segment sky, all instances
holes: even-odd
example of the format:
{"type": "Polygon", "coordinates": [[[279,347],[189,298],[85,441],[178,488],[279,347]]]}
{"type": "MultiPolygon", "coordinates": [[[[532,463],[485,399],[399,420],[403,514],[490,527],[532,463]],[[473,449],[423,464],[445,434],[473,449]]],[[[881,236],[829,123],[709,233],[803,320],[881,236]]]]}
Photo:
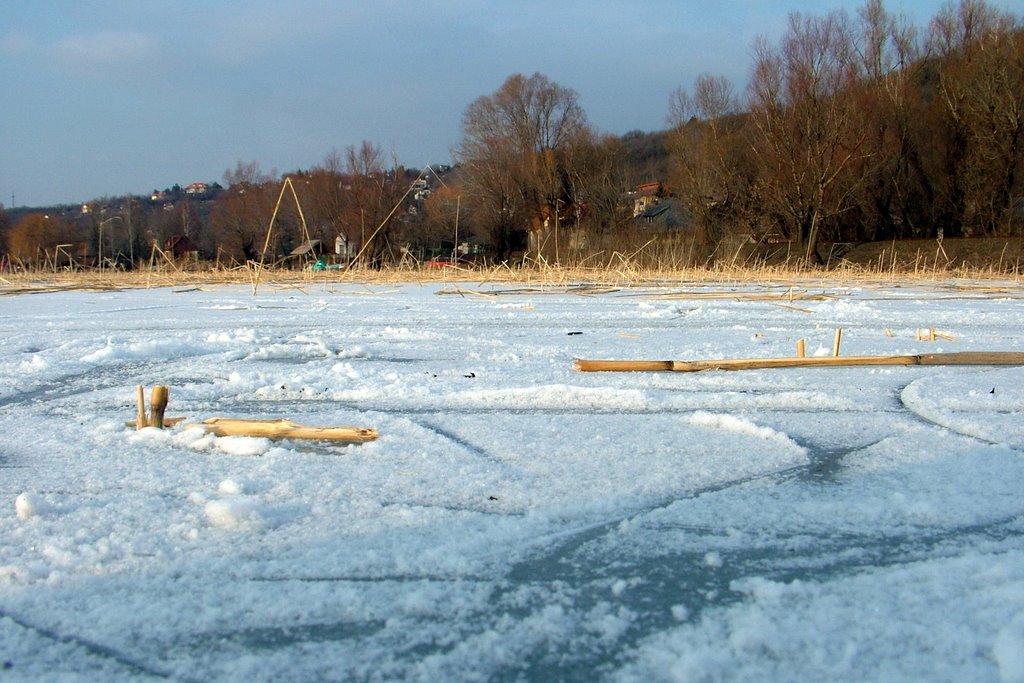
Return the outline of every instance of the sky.
{"type": "MultiPolygon", "coordinates": [[[[466,107],[478,97],[494,93],[509,75],[539,73],[576,92],[592,126],[599,132],[617,134],[665,129],[671,93],[704,72],[728,77],[740,91],[747,83],[754,38],[779,39],[792,12],[820,15],[840,7],[854,13],[863,0],[721,0],[598,0],[434,1],[246,0],[46,0],[5,4],[0,21],[0,55],[5,105],[0,110],[0,202],[8,207],[41,206],[151,191],[194,182],[223,182],[224,173],[243,161],[275,175],[319,165],[331,154],[368,140],[407,168],[451,162],[466,107]]],[[[889,0],[885,6],[923,28],[944,4],[939,0],[889,0]]],[[[995,0],[994,7],[1019,12],[1021,0],[995,0]]]]}

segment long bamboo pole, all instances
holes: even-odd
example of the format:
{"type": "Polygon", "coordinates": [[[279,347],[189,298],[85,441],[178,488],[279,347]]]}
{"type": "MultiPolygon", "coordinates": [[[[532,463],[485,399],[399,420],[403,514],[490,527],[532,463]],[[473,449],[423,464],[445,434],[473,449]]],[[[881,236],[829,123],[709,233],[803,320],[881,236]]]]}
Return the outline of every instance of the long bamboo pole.
{"type": "Polygon", "coordinates": [[[960,365],[969,366],[1024,365],[1024,352],[957,352],[949,353],[877,356],[841,356],[735,359],[692,361],[639,361],[617,360],[574,360],[575,370],[586,372],[602,372],[607,371],[630,372],[670,371],[679,372],[695,372],[707,370],[719,370],[728,371],[762,369],[873,366],[907,366],[911,365],[944,366],[960,365]]]}

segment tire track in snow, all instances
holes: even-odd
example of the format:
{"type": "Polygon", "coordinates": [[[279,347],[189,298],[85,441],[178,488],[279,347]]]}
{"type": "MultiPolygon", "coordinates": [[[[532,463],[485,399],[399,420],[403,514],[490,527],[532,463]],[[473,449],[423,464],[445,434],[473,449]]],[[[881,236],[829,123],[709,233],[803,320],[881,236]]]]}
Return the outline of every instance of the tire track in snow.
{"type": "MultiPolygon", "coordinates": [[[[565,406],[517,407],[513,405],[495,407],[470,405],[449,407],[439,404],[402,405],[396,403],[317,398],[247,399],[232,401],[232,406],[237,410],[248,411],[261,414],[269,412],[268,406],[278,410],[286,409],[292,412],[307,409],[311,406],[326,406],[333,409],[342,408],[360,412],[407,416],[414,415],[436,415],[442,412],[447,415],[569,416],[582,415],[649,415],[654,416],[689,415],[706,410],[698,405],[689,405],[676,407],[652,406],[577,407],[565,406]]],[[[812,407],[791,411],[807,414],[857,413],[862,411],[838,411],[832,408],[816,410],[812,407]]],[[[742,409],[730,408],[715,412],[743,413],[742,409]]],[[[891,412],[896,412],[900,409],[894,406],[891,412]]],[[[878,409],[876,413],[889,412],[878,409]]]]}
{"type": "Polygon", "coordinates": [[[375,636],[386,628],[387,622],[383,618],[374,620],[326,622],[254,626],[238,629],[192,633],[176,646],[185,648],[190,659],[195,659],[197,653],[204,651],[220,651],[226,642],[251,651],[269,651],[282,650],[300,645],[337,642],[356,641],[375,636]]]}
{"type": "Polygon", "coordinates": [[[47,640],[66,645],[78,647],[90,655],[106,661],[112,662],[124,668],[132,674],[164,679],[171,679],[191,683],[198,680],[160,670],[145,663],[114,648],[77,635],[63,634],[45,627],[37,626],[0,609],[0,618],[6,618],[20,628],[35,634],[47,640]]]}
{"type": "Polygon", "coordinates": [[[472,454],[487,461],[498,465],[510,475],[518,475],[520,470],[491,453],[487,449],[460,436],[430,420],[422,419],[409,419],[415,424],[448,440],[472,454]]]}
{"type": "MultiPolygon", "coordinates": [[[[0,408],[20,407],[40,402],[65,399],[103,389],[107,389],[124,384],[136,385],[142,383],[145,387],[155,382],[154,377],[160,377],[160,383],[171,384],[204,379],[192,377],[186,379],[179,376],[167,376],[168,360],[133,360],[118,364],[103,366],[94,366],[84,371],[51,378],[26,389],[15,389],[15,393],[6,397],[0,397],[0,408]]],[[[181,359],[190,362],[196,357],[181,359]]]]}

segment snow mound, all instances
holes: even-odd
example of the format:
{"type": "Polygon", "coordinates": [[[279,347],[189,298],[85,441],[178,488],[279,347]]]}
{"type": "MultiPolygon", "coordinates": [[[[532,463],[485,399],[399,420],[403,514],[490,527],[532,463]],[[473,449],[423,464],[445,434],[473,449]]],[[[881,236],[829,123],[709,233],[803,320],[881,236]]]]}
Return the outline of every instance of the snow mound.
{"type": "Polygon", "coordinates": [[[264,438],[236,436],[220,437],[216,441],[216,445],[217,449],[230,455],[243,456],[256,456],[265,454],[271,449],[272,445],[271,440],[264,438]]]}
{"type": "Polygon", "coordinates": [[[261,508],[257,500],[243,497],[224,500],[215,500],[207,502],[204,507],[204,511],[210,524],[219,528],[236,530],[258,528],[263,525],[263,516],[261,508]]]}
{"type": "Polygon", "coordinates": [[[52,506],[43,498],[37,494],[29,492],[24,492],[17,496],[15,503],[15,507],[18,518],[25,520],[36,517],[45,515],[53,510],[52,506]]]}
{"type": "Polygon", "coordinates": [[[748,420],[727,414],[718,414],[702,411],[698,411],[690,417],[691,425],[719,429],[767,441],[772,441],[792,445],[804,450],[795,444],[789,436],[771,428],[758,425],[748,420]]]}

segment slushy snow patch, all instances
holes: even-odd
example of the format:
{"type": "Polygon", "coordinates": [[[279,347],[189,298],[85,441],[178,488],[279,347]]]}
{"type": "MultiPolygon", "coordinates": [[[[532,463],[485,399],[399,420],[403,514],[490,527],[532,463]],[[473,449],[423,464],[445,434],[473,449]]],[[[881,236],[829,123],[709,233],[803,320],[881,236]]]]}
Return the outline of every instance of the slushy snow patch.
{"type": "Polygon", "coordinates": [[[1000,677],[1004,683],[1024,683],[1024,613],[1021,613],[997,634],[993,647],[993,654],[999,667],[1000,677]]]}

